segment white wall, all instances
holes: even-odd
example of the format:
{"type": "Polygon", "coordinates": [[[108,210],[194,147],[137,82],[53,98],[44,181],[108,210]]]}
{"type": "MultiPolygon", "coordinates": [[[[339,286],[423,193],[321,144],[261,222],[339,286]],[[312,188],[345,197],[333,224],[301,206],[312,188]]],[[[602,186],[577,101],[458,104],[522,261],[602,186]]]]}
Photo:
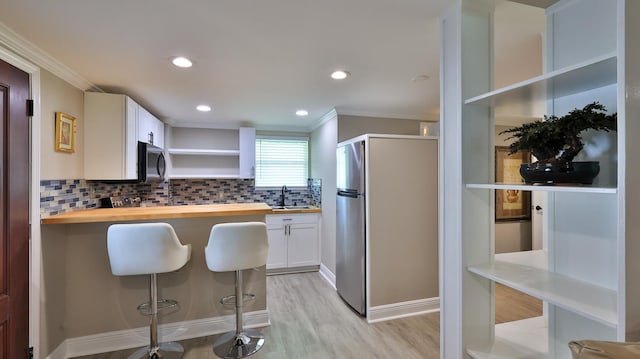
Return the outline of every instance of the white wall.
{"type": "Polygon", "coordinates": [[[494,14],[494,88],[498,88],[513,84],[542,74],[543,61],[542,50],[544,33],[546,29],[546,18],[544,9],[506,1],[499,4],[496,8],[494,14]]]}
{"type": "Polygon", "coordinates": [[[335,203],[336,183],[336,152],[337,143],[353,137],[368,133],[408,135],[419,135],[420,121],[414,120],[357,116],[339,115],[334,111],[325,115],[321,125],[311,132],[311,177],[322,179],[322,187],[321,262],[328,270],[335,274],[335,235],[336,229],[335,225],[336,217],[335,203]]]}
{"type": "Polygon", "coordinates": [[[400,119],[384,118],[361,116],[339,115],[338,126],[338,143],[367,133],[384,134],[415,135],[420,135],[420,122],[425,122],[416,120],[400,119]]]}
{"type": "Polygon", "coordinates": [[[337,115],[334,111],[334,115],[329,114],[327,121],[317,128],[311,134],[311,145],[310,149],[311,163],[311,178],[322,179],[322,217],[320,233],[321,233],[321,262],[331,273],[335,274],[335,239],[336,203],[335,199],[336,187],[336,162],[337,132],[337,115]]]}
{"type": "Polygon", "coordinates": [[[66,82],[45,70],[41,70],[41,108],[42,112],[41,131],[41,179],[78,179],[83,178],[84,144],[83,135],[84,99],[83,91],[66,82]],[[54,151],[55,127],[55,112],[63,112],[76,118],[76,151],[72,153],[58,152],[54,151]]]}

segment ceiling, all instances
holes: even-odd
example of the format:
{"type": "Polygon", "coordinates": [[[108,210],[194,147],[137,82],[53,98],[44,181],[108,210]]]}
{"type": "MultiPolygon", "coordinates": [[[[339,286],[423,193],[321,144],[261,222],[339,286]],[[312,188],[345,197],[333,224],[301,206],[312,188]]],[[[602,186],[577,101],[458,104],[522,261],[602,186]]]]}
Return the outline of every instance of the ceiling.
{"type": "Polygon", "coordinates": [[[439,16],[452,0],[258,0],[81,0],[0,0],[0,31],[11,33],[22,42],[53,58],[58,65],[75,73],[78,86],[85,90],[93,87],[108,92],[127,94],[165,122],[174,125],[224,128],[250,125],[265,130],[307,131],[332,109],[341,114],[437,121],[439,114],[439,16]],[[187,56],[195,62],[190,69],[175,68],[169,61],[175,56],[187,56]],[[328,75],[337,68],[351,72],[347,80],[335,81],[328,75]],[[208,104],[214,109],[206,114],[195,110],[198,104],[208,104]],[[306,109],[310,115],[301,118],[295,115],[297,109],[306,109]]]}

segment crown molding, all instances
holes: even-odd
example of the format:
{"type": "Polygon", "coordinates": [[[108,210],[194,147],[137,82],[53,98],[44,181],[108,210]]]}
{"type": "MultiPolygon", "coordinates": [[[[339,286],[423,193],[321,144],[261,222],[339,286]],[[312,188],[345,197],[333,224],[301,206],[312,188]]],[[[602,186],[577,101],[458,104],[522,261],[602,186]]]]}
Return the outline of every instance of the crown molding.
{"type": "Polygon", "coordinates": [[[398,119],[411,120],[430,121],[423,116],[415,114],[411,115],[403,114],[392,113],[372,112],[353,110],[343,109],[337,109],[337,115],[366,117],[381,118],[398,119]]]}
{"type": "Polygon", "coordinates": [[[43,68],[81,90],[84,91],[91,89],[100,90],[99,88],[71,69],[26,39],[21,36],[3,23],[0,22],[0,45],[40,67],[43,68]]]}
{"type": "Polygon", "coordinates": [[[336,109],[334,108],[319,118],[318,121],[309,128],[310,132],[312,132],[327,122],[333,119],[337,118],[338,114],[336,109]]]}

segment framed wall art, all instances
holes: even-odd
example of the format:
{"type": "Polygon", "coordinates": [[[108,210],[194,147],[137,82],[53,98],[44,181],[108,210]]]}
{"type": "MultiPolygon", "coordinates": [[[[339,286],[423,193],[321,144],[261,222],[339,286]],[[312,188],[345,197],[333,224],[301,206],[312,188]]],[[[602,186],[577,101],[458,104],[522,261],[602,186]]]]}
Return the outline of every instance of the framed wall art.
{"type": "MultiPolygon", "coordinates": [[[[531,192],[512,189],[506,190],[495,190],[495,221],[522,220],[527,220],[531,218],[531,192]]],[[[496,183],[521,183],[524,182],[519,172],[521,164],[531,162],[531,154],[527,151],[519,151],[513,154],[509,154],[509,147],[505,146],[496,146],[495,149],[495,179],[496,183]]]]}
{"type": "Polygon", "coordinates": [[[71,153],[75,152],[76,142],[76,118],[62,112],[56,112],[55,127],[55,150],[59,152],[64,152],[71,153]]]}

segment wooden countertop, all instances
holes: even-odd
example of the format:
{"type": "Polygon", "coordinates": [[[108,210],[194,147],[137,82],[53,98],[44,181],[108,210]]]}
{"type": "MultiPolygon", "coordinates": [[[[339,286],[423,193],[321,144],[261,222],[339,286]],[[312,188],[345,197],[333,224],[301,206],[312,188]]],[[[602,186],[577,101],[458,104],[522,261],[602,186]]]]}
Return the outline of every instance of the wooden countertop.
{"type": "Polygon", "coordinates": [[[236,204],[187,205],[179,206],[136,207],[126,208],[97,208],[72,211],[44,218],[41,221],[42,224],[62,224],[125,221],[147,220],[202,217],[223,216],[235,216],[269,214],[274,213],[269,205],[262,203],[240,203],[236,204]]]}
{"type": "Polygon", "coordinates": [[[272,208],[272,214],[281,214],[302,213],[321,213],[321,209],[320,207],[312,206],[308,206],[310,207],[301,208],[289,207],[285,209],[272,208]]]}

